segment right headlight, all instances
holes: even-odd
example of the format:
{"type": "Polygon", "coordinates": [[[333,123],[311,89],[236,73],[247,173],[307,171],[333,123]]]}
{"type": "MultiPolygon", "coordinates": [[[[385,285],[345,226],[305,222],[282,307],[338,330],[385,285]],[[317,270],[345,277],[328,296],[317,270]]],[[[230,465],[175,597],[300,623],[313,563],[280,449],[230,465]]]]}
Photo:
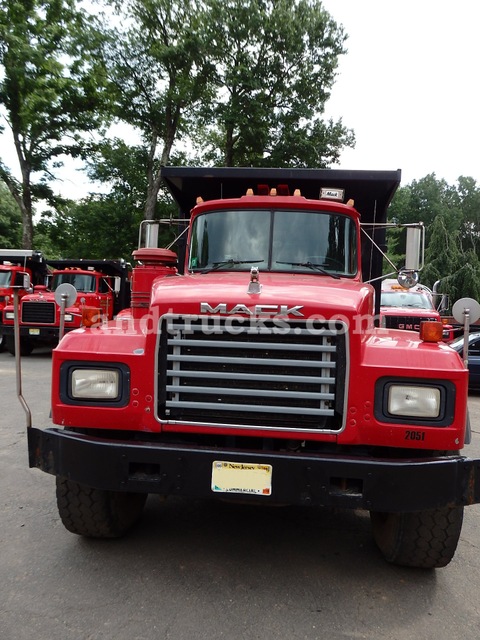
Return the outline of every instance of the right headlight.
{"type": "Polygon", "coordinates": [[[392,384],[388,390],[387,408],[389,414],[407,417],[411,417],[430,418],[434,419],[439,417],[441,410],[441,396],[440,389],[436,387],[431,387],[411,385],[400,385],[392,384]]]}
{"type": "Polygon", "coordinates": [[[375,388],[375,416],[377,420],[388,423],[405,424],[413,424],[442,427],[450,425],[453,420],[455,406],[456,388],[452,381],[432,379],[423,381],[418,378],[401,378],[385,377],[378,379],[375,388]]]}

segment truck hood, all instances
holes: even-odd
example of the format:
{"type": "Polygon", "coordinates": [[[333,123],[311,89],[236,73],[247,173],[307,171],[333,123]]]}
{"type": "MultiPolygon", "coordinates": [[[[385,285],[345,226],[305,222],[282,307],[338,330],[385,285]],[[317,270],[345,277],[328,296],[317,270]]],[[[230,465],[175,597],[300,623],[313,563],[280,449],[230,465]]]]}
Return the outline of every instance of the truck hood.
{"type": "Polygon", "coordinates": [[[223,315],[268,316],[280,315],[299,319],[319,315],[326,319],[334,317],[341,320],[343,315],[349,321],[357,314],[373,314],[373,289],[370,285],[347,279],[338,279],[318,274],[259,273],[261,292],[257,294],[248,293],[248,289],[251,277],[249,272],[216,272],[214,273],[188,275],[156,279],[153,286],[151,303],[153,308],[157,306],[160,315],[166,313],[198,315],[204,313],[223,315]]]}

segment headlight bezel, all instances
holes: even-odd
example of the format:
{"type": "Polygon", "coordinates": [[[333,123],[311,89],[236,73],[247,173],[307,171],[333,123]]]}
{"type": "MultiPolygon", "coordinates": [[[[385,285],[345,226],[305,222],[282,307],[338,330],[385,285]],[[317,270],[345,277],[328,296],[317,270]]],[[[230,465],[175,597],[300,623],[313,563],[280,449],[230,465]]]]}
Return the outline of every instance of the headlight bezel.
{"type": "Polygon", "coordinates": [[[438,427],[443,427],[450,426],[453,422],[455,408],[456,388],[452,381],[437,379],[400,378],[384,377],[377,380],[375,390],[375,406],[374,413],[377,421],[391,424],[416,425],[438,427]],[[440,410],[438,417],[429,417],[401,415],[391,413],[388,408],[390,394],[392,387],[414,387],[424,389],[436,389],[440,394],[440,410]]]}
{"type": "Polygon", "coordinates": [[[130,370],[128,366],[122,363],[112,362],[69,361],[62,364],[60,368],[60,399],[63,404],[81,406],[94,406],[123,407],[128,404],[130,396],[130,370]],[[118,373],[118,388],[116,398],[80,397],[73,396],[72,381],[74,372],[80,370],[107,371],[112,371],[118,373]]]}

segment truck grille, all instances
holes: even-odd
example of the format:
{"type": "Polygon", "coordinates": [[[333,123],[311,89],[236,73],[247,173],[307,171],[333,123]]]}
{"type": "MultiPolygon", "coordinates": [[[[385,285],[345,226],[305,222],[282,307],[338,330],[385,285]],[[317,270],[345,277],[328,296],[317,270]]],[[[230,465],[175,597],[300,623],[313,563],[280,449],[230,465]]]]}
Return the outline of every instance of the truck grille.
{"type": "Polygon", "coordinates": [[[24,302],[22,305],[22,323],[55,324],[55,303],[45,302],[24,302]]]}
{"type": "Polygon", "coordinates": [[[408,316],[402,315],[398,316],[390,315],[384,315],[385,323],[385,327],[393,329],[398,328],[410,330],[414,330],[418,331],[420,327],[420,323],[426,321],[435,321],[438,319],[434,317],[415,316],[415,315],[408,316]]]}
{"type": "Polygon", "coordinates": [[[306,322],[279,320],[232,319],[205,317],[195,319],[185,318],[163,319],[160,342],[159,361],[158,410],[160,418],[172,421],[218,425],[241,426],[297,431],[314,430],[339,431],[342,427],[346,372],[347,365],[345,327],[342,323],[323,324],[316,322],[314,327],[309,327],[306,322]]]}

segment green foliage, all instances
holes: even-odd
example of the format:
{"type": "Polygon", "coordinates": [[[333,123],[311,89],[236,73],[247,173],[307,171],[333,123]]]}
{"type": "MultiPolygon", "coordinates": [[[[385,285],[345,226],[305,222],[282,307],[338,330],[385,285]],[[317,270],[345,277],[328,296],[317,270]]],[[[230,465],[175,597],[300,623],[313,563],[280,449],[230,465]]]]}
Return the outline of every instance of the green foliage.
{"type": "Polygon", "coordinates": [[[111,1],[121,19],[120,25],[111,30],[103,50],[111,85],[114,117],[139,131],[145,155],[146,190],[145,219],[155,217],[155,201],[161,186],[159,174],[160,167],[171,162],[172,155],[186,148],[190,164],[278,166],[312,166],[325,167],[338,160],[341,148],[354,145],[354,134],[339,122],[323,121],[321,115],[333,84],[339,56],[344,53],[345,35],[319,3],[311,0],[206,0],[134,0],[128,4],[111,1]]]}
{"type": "Polygon", "coordinates": [[[200,154],[206,162],[219,166],[268,166],[325,167],[338,160],[342,147],[354,145],[353,133],[340,122],[324,122],[321,117],[333,83],[339,56],[345,53],[344,44],[346,36],[319,3],[308,0],[206,0],[210,18],[205,27],[211,39],[211,56],[216,68],[216,93],[209,102],[201,105],[201,126],[199,130],[200,154]]]}
{"type": "Polygon", "coordinates": [[[0,105],[3,109],[15,144],[21,176],[21,181],[14,180],[4,161],[0,166],[0,178],[8,186],[22,213],[23,225],[22,245],[31,249],[33,240],[33,206],[36,198],[46,198],[53,202],[55,196],[48,185],[63,155],[79,156],[85,145],[83,138],[84,132],[97,131],[105,114],[104,104],[109,95],[102,90],[105,86],[103,68],[95,51],[98,47],[100,36],[93,26],[93,20],[77,8],[74,0],[30,0],[26,2],[0,0],[0,105]]]}
{"type": "MultiPolygon", "coordinates": [[[[437,180],[433,173],[398,190],[389,209],[389,219],[393,222],[403,223],[424,222],[426,230],[425,257],[425,266],[420,275],[421,282],[431,288],[438,282],[438,291],[449,295],[451,304],[461,297],[471,297],[480,300],[480,245],[478,241],[480,234],[480,190],[472,178],[459,177],[458,187],[449,185],[443,180],[437,180]]],[[[402,234],[395,228],[388,231],[388,255],[396,265],[402,265],[404,242],[402,234]]]]}
{"type": "Polygon", "coordinates": [[[11,194],[6,185],[0,182],[0,248],[7,249],[18,249],[21,245],[21,217],[20,212],[11,194]]]}
{"type": "Polygon", "coordinates": [[[69,202],[63,209],[60,215],[56,213],[44,214],[41,221],[38,225],[38,231],[51,239],[53,252],[64,258],[89,258],[93,259],[110,258],[114,259],[122,257],[128,260],[133,249],[137,247],[138,230],[142,214],[124,199],[109,195],[96,195],[79,202],[69,202]]]}

